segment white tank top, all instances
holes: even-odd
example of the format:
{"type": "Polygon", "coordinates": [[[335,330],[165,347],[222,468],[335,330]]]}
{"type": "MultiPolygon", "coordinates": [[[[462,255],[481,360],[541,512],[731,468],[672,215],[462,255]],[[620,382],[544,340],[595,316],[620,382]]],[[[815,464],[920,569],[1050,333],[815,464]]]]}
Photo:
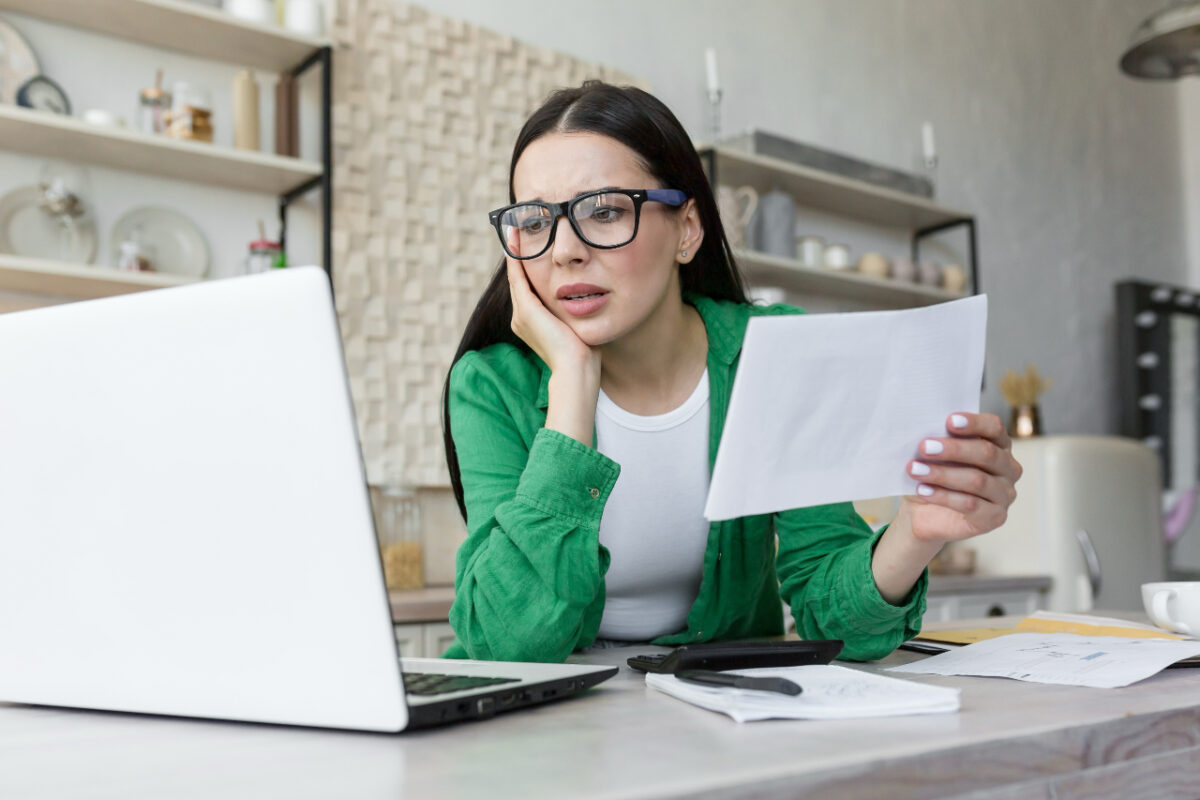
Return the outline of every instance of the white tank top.
{"type": "Polygon", "coordinates": [[[595,419],[598,450],[621,465],[621,472],[605,506],[599,532],[600,543],[610,550],[611,562],[606,577],[606,601],[598,635],[602,640],[643,641],[682,630],[698,593],[709,526],[702,514],[709,483],[709,386],[707,369],[690,397],[679,407],[662,415],[638,416],[619,407],[601,390],[595,419]]]}

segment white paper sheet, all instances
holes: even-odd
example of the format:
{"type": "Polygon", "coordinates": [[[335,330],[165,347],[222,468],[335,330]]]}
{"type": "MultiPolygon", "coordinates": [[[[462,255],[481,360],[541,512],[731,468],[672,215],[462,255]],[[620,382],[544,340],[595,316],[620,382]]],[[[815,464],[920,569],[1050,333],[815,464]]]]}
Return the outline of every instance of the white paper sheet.
{"type": "Polygon", "coordinates": [[[972,644],[902,666],[889,668],[889,672],[913,674],[960,675],[1009,678],[1032,682],[1108,688],[1125,686],[1154,675],[1176,661],[1200,654],[1200,642],[1066,634],[1027,633],[1006,635],[972,644]]]}
{"type": "Polygon", "coordinates": [[[803,692],[798,696],[701,685],[682,681],[670,674],[647,673],[647,686],[698,706],[725,714],[740,722],[768,719],[839,719],[953,712],[960,708],[960,691],[954,688],[933,686],[832,665],[810,665],[795,667],[760,668],[730,671],[739,675],[783,677],[800,685],[803,692]]]}
{"type": "Polygon", "coordinates": [[[834,502],[915,493],[916,482],[904,471],[923,437],[946,435],[945,418],[955,411],[978,411],[985,350],[987,299],[982,295],[912,310],[751,318],[748,326],[706,504],[705,518],[719,520],[834,502]]]}

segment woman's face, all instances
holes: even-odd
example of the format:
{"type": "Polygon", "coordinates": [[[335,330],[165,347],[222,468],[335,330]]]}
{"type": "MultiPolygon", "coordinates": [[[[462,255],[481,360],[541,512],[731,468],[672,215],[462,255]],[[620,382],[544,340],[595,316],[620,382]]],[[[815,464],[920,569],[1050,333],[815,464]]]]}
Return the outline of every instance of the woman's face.
{"type": "MultiPolygon", "coordinates": [[[[547,308],[574,331],[586,345],[597,346],[611,343],[638,329],[657,314],[681,302],[678,275],[678,262],[690,260],[699,244],[701,232],[692,199],[678,209],[658,202],[646,202],[642,207],[637,235],[632,242],[616,249],[592,249],[579,238],[565,217],[558,220],[553,243],[543,255],[522,262],[533,288],[547,308]]],[[[637,153],[616,140],[594,133],[551,133],[530,143],[517,161],[513,176],[515,201],[564,202],[586,192],[607,188],[636,189],[663,188],[641,165],[637,153]]]]}

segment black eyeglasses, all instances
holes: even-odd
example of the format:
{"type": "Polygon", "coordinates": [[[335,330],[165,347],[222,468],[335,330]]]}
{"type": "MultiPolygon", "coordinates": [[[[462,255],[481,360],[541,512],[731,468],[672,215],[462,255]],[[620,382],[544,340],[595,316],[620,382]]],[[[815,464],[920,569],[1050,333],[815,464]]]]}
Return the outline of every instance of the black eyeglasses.
{"type": "Polygon", "coordinates": [[[553,243],[559,218],[566,216],[572,228],[582,241],[592,248],[615,249],[629,244],[637,235],[641,207],[646,202],[659,202],[675,207],[683,205],[688,198],[684,192],[671,189],[604,189],[582,194],[561,204],[536,201],[514,204],[490,212],[489,219],[496,230],[505,251],[511,257],[522,260],[535,258],[546,252],[553,243]]]}

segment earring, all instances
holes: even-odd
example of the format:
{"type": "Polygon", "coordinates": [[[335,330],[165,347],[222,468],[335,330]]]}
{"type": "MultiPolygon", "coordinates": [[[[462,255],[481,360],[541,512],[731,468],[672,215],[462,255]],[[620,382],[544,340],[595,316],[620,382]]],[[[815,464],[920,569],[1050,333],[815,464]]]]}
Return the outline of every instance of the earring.
{"type": "Polygon", "coordinates": [[[684,250],[683,252],[682,250],[681,257],[683,258],[687,258],[688,254],[688,251],[684,250]]]}

